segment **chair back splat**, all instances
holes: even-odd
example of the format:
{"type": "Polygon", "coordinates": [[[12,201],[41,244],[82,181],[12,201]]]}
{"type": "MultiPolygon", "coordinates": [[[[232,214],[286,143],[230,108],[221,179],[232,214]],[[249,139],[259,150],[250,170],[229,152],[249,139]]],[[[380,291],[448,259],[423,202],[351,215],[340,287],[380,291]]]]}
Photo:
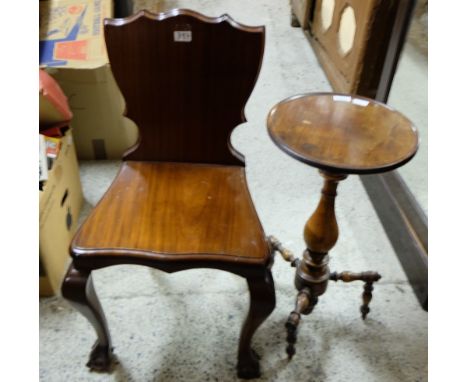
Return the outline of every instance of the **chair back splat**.
{"type": "Polygon", "coordinates": [[[105,19],[105,37],[111,68],[117,83],[126,101],[126,116],[135,122],[139,129],[139,141],[123,155],[125,160],[185,162],[244,166],[243,156],[230,145],[230,134],[237,125],[245,121],[244,107],[255,85],[262,62],[264,43],[264,27],[249,27],[238,24],[227,15],[211,18],[189,10],[178,9],[155,15],[144,10],[127,19],[105,19]]]}

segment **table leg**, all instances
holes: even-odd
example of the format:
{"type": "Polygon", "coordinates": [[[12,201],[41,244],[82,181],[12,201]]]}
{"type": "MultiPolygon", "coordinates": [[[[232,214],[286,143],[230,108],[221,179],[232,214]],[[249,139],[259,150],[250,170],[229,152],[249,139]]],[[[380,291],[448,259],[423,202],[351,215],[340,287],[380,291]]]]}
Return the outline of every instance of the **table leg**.
{"type": "Polygon", "coordinates": [[[335,272],[331,273],[329,279],[335,281],[340,280],[344,282],[363,281],[365,282],[363,295],[362,294],[363,303],[360,308],[362,320],[366,319],[367,315],[370,311],[369,304],[372,298],[373,283],[378,281],[382,277],[379,273],[372,271],[356,273],[346,271],[339,273],[335,272]]]}
{"type": "Polygon", "coordinates": [[[320,201],[315,211],[306,223],[304,230],[304,238],[307,248],[303,253],[303,257],[296,270],[295,285],[299,292],[297,296],[296,307],[290,315],[286,325],[288,332],[288,343],[287,352],[290,359],[295,353],[294,345],[297,335],[297,328],[299,324],[301,314],[310,314],[318,300],[318,296],[322,295],[326,290],[330,274],[328,263],[328,251],[333,248],[338,238],[339,233],[335,213],[335,199],[338,182],[345,179],[347,175],[331,173],[323,171],[319,171],[324,178],[324,185],[322,189],[320,201]]]}

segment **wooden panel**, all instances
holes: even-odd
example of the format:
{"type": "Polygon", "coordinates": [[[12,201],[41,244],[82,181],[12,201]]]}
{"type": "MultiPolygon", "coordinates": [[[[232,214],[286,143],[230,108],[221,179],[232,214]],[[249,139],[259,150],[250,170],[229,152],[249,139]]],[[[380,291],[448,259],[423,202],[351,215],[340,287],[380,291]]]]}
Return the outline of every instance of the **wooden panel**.
{"type": "MultiPolygon", "coordinates": [[[[366,40],[368,39],[368,20],[370,19],[375,7],[375,1],[364,1],[360,0],[355,5],[356,2],[344,0],[335,0],[335,4],[331,26],[325,31],[322,26],[322,5],[324,0],[318,0],[312,26],[312,32],[317,41],[327,53],[329,57],[333,62],[337,70],[342,74],[343,78],[350,87],[354,86],[357,78],[360,73],[366,40]],[[349,5],[354,11],[356,19],[356,29],[354,41],[354,46],[350,52],[344,56],[340,53],[337,34],[339,29],[341,16],[344,10],[349,5]]],[[[340,91],[342,89],[334,89],[340,91]]]]}
{"type": "Polygon", "coordinates": [[[313,0],[291,0],[291,9],[294,14],[299,22],[300,26],[304,29],[307,29],[309,26],[309,19],[312,1],[313,0]]]}
{"type": "Polygon", "coordinates": [[[126,153],[124,159],[139,160],[210,163],[243,165],[243,157],[232,149],[229,143],[230,132],[239,124],[245,121],[243,110],[257,79],[263,55],[264,37],[264,27],[246,27],[235,22],[227,14],[217,18],[210,18],[191,11],[178,9],[156,15],[143,11],[128,19],[105,20],[105,37],[112,70],[126,101],[127,116],[135,122],[140,130],[140,142],[126,153]],[[176,35],[187,37],[185,41],[177,41],[176,35]]]}
{"type": "Polygon", "coordinates": [[[314,12],[314,16],[311,28],[313,48],[335,91],[358,94],[373,98],[376,92],[394,19],[396,1],[366,0],[335,0],[331,26],[325,30],[322,24],[322,5],[325,0],[317,0],[314,12]],[[353,10],[356,22],[354,42],[350,51],[345,54],[340,50],[339,37],[340,22],[343,12],[349,7],[353,10]]]}
{"type": "Polygon", "coordinates": [[[124,162],[115,181],[78,232],[72,243],[72,251],[81,265],[95,257],[117,258],[127,256],[139,257],[144,259],[172,261],[201,260],[264,264],[269,254],[267,243],[248,191],[243,167],[235,166],[218,166],[197,164],[130,162],[124,162]]]}
{"type": "Polygon", "coordinates": [[[275,143],[290,155],[303,162],[325,170],[342,173],[357,173],[361,174],[382,172],[397,168],[410,160],[416,153],[419,141],[417,131],[410,121],[400,113],[379,102],[366,98],[334,93],[313,93],[290,97],[274,106],[268,117],[268,132],[275,143]]]}

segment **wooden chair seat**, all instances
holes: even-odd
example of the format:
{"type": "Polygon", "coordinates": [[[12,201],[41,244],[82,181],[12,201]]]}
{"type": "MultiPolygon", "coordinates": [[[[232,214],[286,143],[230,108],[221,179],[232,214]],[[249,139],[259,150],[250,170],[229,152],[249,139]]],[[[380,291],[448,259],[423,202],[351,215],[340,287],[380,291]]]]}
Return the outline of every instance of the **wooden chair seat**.
{"type": "Polygon", "coordinates": [[[110,188],[81,228],[72,242],[71,249],[76,264],[84,266],[91,263],[95,267],[100,259],[105,266],[115,256],[129,256],[144,260],[179,261],[211,261],[215,260],[237,263],[264,264],[268,258],[269,252],[265,237],[247,188],[244,168],[239,166],[230,166],[178,163],[164,163],[129,161],[123,163],[119,173],[110,188]]]}

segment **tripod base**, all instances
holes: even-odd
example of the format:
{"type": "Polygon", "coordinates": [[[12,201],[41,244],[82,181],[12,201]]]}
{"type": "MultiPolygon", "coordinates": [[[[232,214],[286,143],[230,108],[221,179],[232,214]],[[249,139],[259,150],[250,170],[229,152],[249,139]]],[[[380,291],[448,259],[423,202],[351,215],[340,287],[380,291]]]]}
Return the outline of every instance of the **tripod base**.
{"type": "Polygon", "coordinates": [[[295,345],[297,339],[297,333],[299,324],[301,319],[301,315],[307,315],[311,313],[318,302],[318,296],[324,294],[329,280],[347,282],[360,281],[364,282],[364,291],[362,295],[362,304],[360,308],[361,316],[364,321],[370,311],[369,304],[372,298],[373,284],[381,279],[381,275],[377,272],[371,271],[356,273],[347,271],[338,273],[338,272],[328,273],[327,261],[323,261],[327,256],[305,252],[303,261],[293,256],[292,252],[283,247],[279,240],[273,236],[269,236],[268,239],[273,252],[278,251],[286,261],[290,262],[292,267],[296,267],[296,288],[300,291],[297,295],[295,309],[291,312],[285,325],[287,332],[287,340],[288,344],[286,350],[289,361],[296,354],[295,345]],[[313,258],[320,257],[320,266],[313,268],[314,263],[313,258]],[[308,269],[319,270],[319,273],[313,272],[311,273],[307,272],[308,269]],[[308,266],[301,266],[308,264],[308,266]]]}
{"type": "MultiPolygon", "coordinates": [[[[295,344],[297,340],[297,333],[299,324],[301,319],[301,315],[307,315],[311,313],[318,301],[318,296],[314,296],[310,288],[306,287],[299,292],[296,299],[296,308],[291,312],[285,325],[287,332],[287,340],[288,344],[286,350],[290,361],[296,352],[295,348],[295,344]]],[[[329,275],[329,280],[338,281],[340,280],[344,282],[361,281],[365,282],[364,287],[364,291],[362,295],[363,302],[360,308],[361,316],[363,320],[366,319],[367,315],[370,311],[369,304],[372,298],[373,283],[377,281],[381,278],[381,274],[371,271],[358,273],[346,272],[338,273],[334,272],[329,275]]]]}

